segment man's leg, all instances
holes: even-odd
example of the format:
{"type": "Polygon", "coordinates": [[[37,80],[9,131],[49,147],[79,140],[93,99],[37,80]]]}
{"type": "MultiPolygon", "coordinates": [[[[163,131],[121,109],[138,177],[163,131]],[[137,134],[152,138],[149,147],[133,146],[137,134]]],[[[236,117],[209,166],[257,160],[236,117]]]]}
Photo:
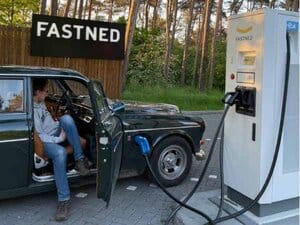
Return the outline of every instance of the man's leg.
{"type": "Polygon", "coordinates": [[[77,128],[73,119],[70,115],[65,115],[60,118],[60,122],[61,128],[65,131],[67,138],[68,141],[73,148],[74,159],[76,160],[83,159],[84,157],[80,142],[80,139],[77,128]]]}
{"type": "Polygon", "coordinates": [[[45,153],[46,151],[46,156],[51,159],[52,159],[54,171],[54,176],[57,189],[58,199],[58,201],[65,201],[70,199],[70,193],[68,181],[66,171],[67,155],[65,150],[64,147],[54,143],[44,143],[45,153]]]}
{"type": "Polygon", "coordinates": [[[64,147],[54,143],[44,143],[44,147],[46,154],[48,158],[52,159],[54,171],[54,176],[57,190],[58,198],[58,204],[56,213],[55,218],[58,221],[62,221],[68,219],[70,193],[68,181],[67,179],[66,168],[67,155],[65,150],[64,147]]]}
{"type": "Polygon", "coordinates": [[[60,122],[61,128],[65,131],[67,138],[68,142],[70,143],[73,148],[73,150],[74,158],[76,162],[75,167],[79,172],[81,176],[85,176],[89,175],[89,171],[86,167],[84,160],[84,155],[81,146],[80,139],[77,128],[73,119],[70,115],[65,115],[60,118],[60,122]]]}

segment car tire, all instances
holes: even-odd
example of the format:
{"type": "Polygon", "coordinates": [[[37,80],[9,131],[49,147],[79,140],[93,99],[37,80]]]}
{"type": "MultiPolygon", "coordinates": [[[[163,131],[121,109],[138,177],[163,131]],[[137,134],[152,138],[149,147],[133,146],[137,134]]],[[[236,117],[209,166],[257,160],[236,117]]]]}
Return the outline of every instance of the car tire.
{"type": "MultiPolygon", "coordinates": [[[[154,148],[150,161],[151,165],[156,176],[161,183],[166,187],[176,186],[182,182],[187,176],[191,168],[192,157],[192,153],[191,148],[188,142],[184,139],[178,136],[173,136],[163,140],[154,148]]],[[[155,181],[149,170],[149,176],[150,180],[155,181]]]]}

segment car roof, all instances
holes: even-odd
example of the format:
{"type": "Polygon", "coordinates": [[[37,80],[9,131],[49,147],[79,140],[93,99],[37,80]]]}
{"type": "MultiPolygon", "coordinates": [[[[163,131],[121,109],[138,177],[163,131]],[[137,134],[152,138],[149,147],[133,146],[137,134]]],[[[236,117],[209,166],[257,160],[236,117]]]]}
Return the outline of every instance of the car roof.
{"type": "Polygon", "coordinates": [[[0,74],[7,75],[24,75],[28,76],[29,75],[33,77],[61,77],[76,78],[80,78],[86,81],[89,81],[89,79],[83,75],[78,72],[74,70],[62,68],[43,67],[27,66],[7,65],[9,66],[0,66],[0,74]]]}

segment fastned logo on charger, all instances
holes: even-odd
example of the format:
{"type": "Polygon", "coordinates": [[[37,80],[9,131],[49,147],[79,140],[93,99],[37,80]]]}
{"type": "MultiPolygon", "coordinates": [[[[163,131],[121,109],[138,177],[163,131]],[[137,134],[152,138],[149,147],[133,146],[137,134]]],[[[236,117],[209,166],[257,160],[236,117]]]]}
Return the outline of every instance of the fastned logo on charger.
{"type": "Polygon", "coordinates": [[[242,28],[237,27],[236,30],[239,34],[240,33],[244,34],[249,32],[252,31],[253,27],[252,26],[248,26],[250,27],[242,28]]]}
{"type": "Polygon", "coordinates": [[[244,28],[238,27],[236,29],[237,33],[243,34],[245,34],[241,36],[237,36],[236,38],[236,41],[246,41],[253,40],[253,36],[251,35],[246,35],[248,33],[252,31],[253,27],[254,26],[249,26],[247,27],[242,27],[244,28]]]}

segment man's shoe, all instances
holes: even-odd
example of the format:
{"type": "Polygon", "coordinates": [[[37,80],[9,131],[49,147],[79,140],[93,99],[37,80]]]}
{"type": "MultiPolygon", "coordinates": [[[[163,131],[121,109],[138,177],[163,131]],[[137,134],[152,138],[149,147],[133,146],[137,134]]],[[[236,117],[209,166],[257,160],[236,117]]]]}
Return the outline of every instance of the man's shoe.
{"type": "Polygon", "coordinates": [[[63,221],[68,219],[69,207],[69,200],[65,201],[59,201],[58,203],[55,219],[57,221],[63,221]]]}
{"type": "Polygon", "coordinates": [[[91,169],[93,165],[93,164],[86,156],[84,159],[84,163],[86,168],[91,169]]]}
{"type": "Polygon", "coordinates": [[[86,167],[85,163],[85,159],[80,159],[76,161],[75,165],[75,169],[80,172],[78,173],[82,176],[86,176],[90,174],[90,172],[86,167]]]}

